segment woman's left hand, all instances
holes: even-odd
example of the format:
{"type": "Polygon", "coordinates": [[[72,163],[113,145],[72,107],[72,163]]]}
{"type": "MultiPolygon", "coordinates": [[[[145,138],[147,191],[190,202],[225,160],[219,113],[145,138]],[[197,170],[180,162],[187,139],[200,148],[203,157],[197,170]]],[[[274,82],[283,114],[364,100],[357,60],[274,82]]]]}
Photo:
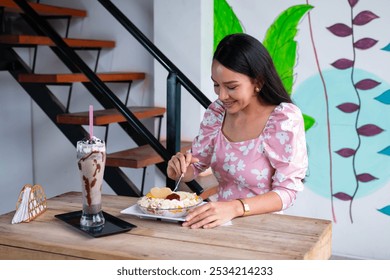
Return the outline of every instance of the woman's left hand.
{"type": "Polygon", "coordinates": [[[205,204],[195,208],[188,213],[186,220],[182,225],[186,227],[189,227],[194,229],[199,228],[211,228],[219,226],[229,221],[238,216],[237,213],[242,205],[237,204],[238,201],[232,201],[228,202],[209,202],[205,204]]]}

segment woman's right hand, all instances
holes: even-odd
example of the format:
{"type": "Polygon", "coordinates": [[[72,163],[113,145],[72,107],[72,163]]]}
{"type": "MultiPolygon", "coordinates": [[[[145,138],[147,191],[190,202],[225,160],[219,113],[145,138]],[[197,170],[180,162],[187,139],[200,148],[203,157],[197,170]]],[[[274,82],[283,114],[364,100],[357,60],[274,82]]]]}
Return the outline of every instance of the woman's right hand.
{"type": "Polygon", "coordinates": [[[188,152],[184,154],[180,152],[178,152],[168,161],[167,174],[168,177],[173,180],[178,180],[181,175],[184,174],[184,178],[189,176],[186,176],[187,171],[187,167],[192,163],[198,162],[200,160],[194,157],[193,157],[191,152],[188,152]]]}

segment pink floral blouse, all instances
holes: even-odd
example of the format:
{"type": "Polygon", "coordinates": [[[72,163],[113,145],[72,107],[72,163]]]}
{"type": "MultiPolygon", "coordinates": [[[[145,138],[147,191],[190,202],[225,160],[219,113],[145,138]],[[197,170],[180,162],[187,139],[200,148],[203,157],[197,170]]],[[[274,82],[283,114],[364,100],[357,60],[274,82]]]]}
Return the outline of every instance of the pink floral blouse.
{"type": "Polygon", "coordinates": [[[282,103],[273,110],[262,132],[258,138],[239,142],[231,142],[222,134],[222,128],[225,112],[223,105],[220,101],[216,99],[205,112],[198,136],[194,140],[192,146],[193,156],[199,159],[198,163],[193,164],[196,176],[210,167],[219,183],[218,201],[226,201],[240,198],[251,197],[268,192],[273,191],[279,195],[283,203],[283,209],[289,208],[295,200],[297,192],[303,190],[302,180],[305,176],[308,164],[303,118],[300,109],[292,103],[282,103]]]}

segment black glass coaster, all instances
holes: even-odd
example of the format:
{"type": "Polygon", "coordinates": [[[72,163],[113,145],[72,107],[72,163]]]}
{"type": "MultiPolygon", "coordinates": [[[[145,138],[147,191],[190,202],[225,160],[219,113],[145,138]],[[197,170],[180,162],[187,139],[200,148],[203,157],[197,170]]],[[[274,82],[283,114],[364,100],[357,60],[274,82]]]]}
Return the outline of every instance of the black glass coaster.
{"type": "Polygon", "coordinates": [[[80,220],[82,213],[81,209],[80,211],[76,211],[62,214],[55,215],[55,217],[63,221],[81,231],[90,235],[95,238],[100,237],[112,235],[128,231],[137,226],[127,222],[109,214],[103,211],[103,215],[105,219],[105,223],[104,226],[91,230],[87,230],[83,229],[80,225],[80,220]]]}

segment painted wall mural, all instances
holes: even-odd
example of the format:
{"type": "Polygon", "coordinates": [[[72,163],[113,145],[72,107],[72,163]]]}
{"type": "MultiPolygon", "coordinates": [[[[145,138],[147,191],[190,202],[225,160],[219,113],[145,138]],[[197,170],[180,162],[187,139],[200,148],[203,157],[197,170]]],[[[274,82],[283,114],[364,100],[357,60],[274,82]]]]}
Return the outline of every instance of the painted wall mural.
{"type": "MultiPolygon", "coordinates": [[[[378,190],[390,183],[390,138],[389,134],[390,116],[390,84],[367,69],[361,59],[370,59],[371,51],[377,48],[390,54],[390,34],[387,42],[379,41],[368,27],[379,18],[375,4],[367,8],[367,0],[343,0],[336,3],[348,11],[341,21],[337,20],[332,24],[325,27],[335,41],[342,41],[344,47],[336,51],[338,58],[328,62],[328,67],[320,66],[321,53],[317,52],[318,43],[313,35],[317,31],[312,24],[311,11],[317,8],[308,0],[281,11],[268,28],[265,34],[258,34],[257,38],[263,38],[262,42],[269,51],[286,88],[302,111],[304,116],[309,152],[309,172],[306,185],[315,193],[330,201],[330,217],[336,223],[348,223],[352,225],[355,221],[355,209],[360,206],[356,201],[360,198],[374,194],[378,190]],[[295,36],[304,17],[310,42],[314,56],[317,74],[308,78],[295,87],[294,82],[297,74],[295,67],[304,53],[300,53],[295,36]],[[344,203],[349,205],[338,210],[335,201],[338,205],[344,203]],[[341,211],[349,211],[341,215],[341,211]],[[339,216],[344,217],[340,221],[339,216]]],[[[221,38],[228,34],[239,32],[245,32],[245,28],[232,7],[227,0],[214,0],[214,49],[221,38]]],[[[375,206],[377,215],[387,215],[390,223],[390,194],[387,203],[375,206]]]]}
{"type": "MultiPolygon", "coordinates": [[[[360,70],[355,67],[357,58],[356,54],[359,50],[363,51],[374,47],[378,41],[370,37],[359,38],[355,33],[356,29],[369,23],[379,17],[375,13],[368,10],[360,11],[356,6],[359,0],[348,0],[351,12],[345,23],[336,23],[327,28],[335,37],[349,39],[351,44],[351,50],[350,54],[345,54],[349,57],[341,57],[331,64],[334,68],[340,71],[349,71],[346,81],[350,81],[351,85],[351,101],[341,103],[335,107],[345,114],[354,114],[354,120],[355,136],[358,142],[353,146],[342,147],[335,152],[337,155],[346,159],[351,158],[350,165],[351,163],[354,180],[353,188],[337,190],[333,188],[333,176],[330,177],[331,181],[331,197],[345,201],[350,203],[349,212],[350,221],[353,222],[353,202],[360,189],[366,187],[365,184],[378,179],[378,174],[374,174],[361,168],[359,162],[359,153],[364,149],[364,145],[369,145],[369,141],[363,141],[362,137],[373,137],[383,132],[381,127],[373,123],[369,123],[364,119],[362,110],[364,110],[365,103],[363,103],[362,95],[369,91],[375,90],[382,82],[378,81],[377,78],[372,78],[369,73],[360,75],[360,70]]],[[[332,201],[332,212],[333,220],[337,221],[334,207],[332,201]]],[[[331,145],[329,145],[329,156],[333,153],[331,145]]],[[[330,136],[331,127],[329,127],[329,144],[331,137],[330,136]]],[[[329,106],[327,106],[328,110],[327,115],[329,115],[329,106]]],[[[386,213],[385,208],[381,212],[386,213]]]]}

